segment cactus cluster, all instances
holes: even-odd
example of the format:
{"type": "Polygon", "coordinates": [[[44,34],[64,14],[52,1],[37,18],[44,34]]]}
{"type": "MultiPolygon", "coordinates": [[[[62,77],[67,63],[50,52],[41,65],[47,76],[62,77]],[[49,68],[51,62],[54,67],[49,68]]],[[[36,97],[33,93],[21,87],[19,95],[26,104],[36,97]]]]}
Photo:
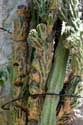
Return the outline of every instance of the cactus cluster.
{"type": "Polygon", "coordinates": [[[12,81],[16,87],[15,89],[16,97],[23,97],[23,101],[17,101],[16,104],[20,108],[19,113],[23,117],[23,121],[25,121],[24,116],[22,112],[24,110],[26,114],[26,120],[30,125],[34,124],[43,125],[57,125],[60,123],[66,123],[71,116],[73,110],[78,107],[82,104],[82,99],[63,97],[49,95],[41,96],[37,95],[40,94],[51,93],[77,95],[81,96],[83,93],[83,37],[83,31],[81,27],[83,27],[83,23],[80,18],[77,8],[78,4],[78,0],[32,0],[32,8],[27,8],[24,4],[17,7],[16,13],[16,17],[13,22],[13,28],[12,39],[13,37],[12,48],[13,49],[12,56],[13,77],[12,81]],[[65,78],[67,74],[65,73],[68,72],[68,73],[71,71],[67,71],[68,66],[70,69],[70,65],[72,70],[72,75],[67,82],[69,84],[64,85],[65,78]],[[57,37],[57,33],[60,35],[57,41],[57,37]],[[60,25],[57,24],[57,21],[60,21],[60,25]],[[70,62],[67,61],[70,57],[70,62]],[[26,100],[25,98],[26,95],[26,100]]]}

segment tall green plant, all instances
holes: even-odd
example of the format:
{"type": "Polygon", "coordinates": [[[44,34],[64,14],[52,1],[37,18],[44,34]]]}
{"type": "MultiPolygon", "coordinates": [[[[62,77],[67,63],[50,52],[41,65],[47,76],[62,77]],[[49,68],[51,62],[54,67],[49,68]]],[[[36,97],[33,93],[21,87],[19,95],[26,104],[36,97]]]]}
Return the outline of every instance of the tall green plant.
{"type": "MultiPolygon", "coordinates": [[[[52,67],[48,81],[47,86],[48,84],[48,91],[46,92],[50,93],[48,92],[52,93],[56,93],[59,94],[61,91],[63,87],[64,80],[66,68],[66,66],[68,55],[68,50],[65,49],[62,43],[62,39],[60,42],[59,40],[59,44],[56,51],[54,65],[53,63],[52,67]],[[61,56],[59,55],[62,54],[61,56]]],[[[41,121],[40,125],[55,125],[57,123],[56,114],[56,109],[59,101],[59,97],[55,96],[54,97],[48,96],[47,95],[44,103],[41,119],[41,121]]]]}
{"type": "MultiPolygon", "coordinates": [[[[60,9],[59,7],[60,13],[60,18],[64,23],[63,22],[63,27],[61,37],[62,38],[59,44],[60,45],[62,41],[63,45],[62,43],[61,47],[64,46],[63,48],[70,52],[71,56],[72,63],[71,61],[72,68],[74,75],[82,77],[83,75],[83,59],[82,54],[83,56],[83,50],[82,33],[80,25],[83,26],[82,21],[80,21],[78,10],[77,11],[78,0],[72,0],[66,1],[68,0],[62,1],[64,0],[58,2],[62,3],[61,4],[60,9]],[[64,26],[65,23],[65,28],[64,26]]],[[[67,59],[65,63],[65,61],[68,57],[68,55],[63,56],[61,56],[65,54],[65,51],[60,52],[60,46],[58,46],[55,54],[55,58],[56,60],[52,66],[52,70],[49,76],[48,83],[48,92],[51,92],[60,93],[63,87],[63,81],[65,74],[66,67],[67,63],[67,59]],[[62,62],[60,65],[61,60],[64,62],[62,66],[62,62]],[[58,59],[60,56],[60,62],[58,59]],[[56,56],[57,54],[58,52],[58,56],[56,56]]],[[[46,97],[43,109],[41,119],[41,123],[39,124],[48,125],[53,125],[57,124],[56,113],[56,109],[58,105],[59,101],[59,98],[57,97],[50,97],[46,96],[46,97]]],[[[74,82],[76,82],[75,80],[74,82]]],[[[74,85],[75,87],[75,84],[74,85]]]]}

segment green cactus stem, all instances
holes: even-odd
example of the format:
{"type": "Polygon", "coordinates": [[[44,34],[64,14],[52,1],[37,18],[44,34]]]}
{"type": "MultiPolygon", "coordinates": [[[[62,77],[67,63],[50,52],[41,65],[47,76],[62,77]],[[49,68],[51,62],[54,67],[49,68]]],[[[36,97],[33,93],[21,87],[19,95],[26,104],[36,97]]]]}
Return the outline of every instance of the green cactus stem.
{"type": "MultiPolygon", "coordinates": [[[[67,49],[64,48],[64,44],[63,46],[61,39],[59,43],[60,44],[58,44],[54,58],[54,63],[53,63],[51,71],[49,75],[48,84],[47,82],[48,87],[48,91],[46,92],[56,93],[60,93],[63,87],[65,73],[66,69],[66,65],[68,57],[68,53],[69,53],[67,49]]],[[[59,97],[55,96],[51,97],[53,96],[46,96],[45,102],[44,103],[43,110],[41,116],[41,121],[39,125],[56,125],[57,120],[56,117],[56,109],[59,102],[59,97]]]]}

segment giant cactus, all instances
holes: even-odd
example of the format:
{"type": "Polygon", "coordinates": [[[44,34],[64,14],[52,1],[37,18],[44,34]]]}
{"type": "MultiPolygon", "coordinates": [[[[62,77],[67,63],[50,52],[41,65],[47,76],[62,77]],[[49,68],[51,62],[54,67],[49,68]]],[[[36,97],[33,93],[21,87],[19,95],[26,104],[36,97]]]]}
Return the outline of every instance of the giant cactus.
{"type": "Polygon", "coordinates": [[[12,57],[13,77],[12,82],[16,86],[15,91],[16,97],[23,97],[23,101],[17,101],[15,109],[18,113],[19,120],[17,119],[18,124],[41,125],[57,125],[60,123],[68,123],[72,113],[75,108],[79,107],[82,102],[81,99],[65,97],[60,97],[59,98],[60,94],[71,95],[75,94],[75,96],[81,96],[83,89],[83,47],[83,31],[81,27],[83,27],[83,23],[80,19],[79,14],[77,8],[78,0],[32,0],[31,9],[24,5],[21,5],[17,7],[15,18],[13,21],[12,44],[12,48],[13,50],[12,57]],[[66,68],[70,68],[72,71],[72,75],[69,75],[69,79],[65,81],[65,77],[71,72],[66,68]],[[50,95],[54,93],[58,94],[58,96],[50,95]],[[23,112],[23,111],[26,113],[26,119],[23,112]],[[67,84],[64,85],[64,80],[67,84]],[[20,111],[18,107],[22,109],[20,111]],[[26,123],[23,122],[26,120],[26,123]],[[30,18],[31,16],[32,14],[32,18],[30,18]],[[51,93],[48,95],[46,94],[51,93]]]}
{"type": "MultiPolygon", "coordinates": [[[[30,25],[30,8],[26,7],[28,6],[23,5],[19,5],[17,8],[15,15],[15,17],[13,21],[13,25],[12,40],[13,38],[12,45],[12,61],[11,59],[13,69],[13,73],[12,82],[14,86],[15,84],[16,88],[14,89],[14,93],[17,93],[13,95],[16,97],[19,97],[20,95],[23,96],[23,90],[24,86],[26,86],[27,85],[28,87],[28,79],[29,65],[28,67],[29,63],[28,65],[29,56],[28,58],[26,57],[30,54],[27,53],[29,53],[27,49],[28,48],[27,39],[28,34],[30,26],[29,23],[30,25]]],[[[23,103],[25,102],[19,101],[16,103],[17,107],[21,108],[20,107],[22,106],[22,108],[24,104],[23,103]]],[[[18,110],[18,117],[19,115],[18,119],[20,117],[19,112],[22,112],[20,108],[20,110],[18,108],[17,112],[18,110]]],[[[28,88],[27,89],[28,91],[28,88]]]]}
{"type": "MultiPolygon", "coordinates": [[[[38,25],[37,25],[36,29],[32,29],[29,34],[28,39],[29,44],[35,49],[34,56],[31,67],[30,80],[29,87],[29,91],[31,95],[38,94],[40,94],[45,93],[46,89],[46,83],[51,66],[52,62],[53,52],[53,39],[51,35],[52,35],[52,30],[54,22],[56,18],[54,17],[56,17],[54,13],[57,12],[57,7],[56,5],[59,3],[54,1],[50,5],[50,0],[48,3],[48,0],[46,5],[46,1],[33,1],[34,7],[36,6],[36,10],[37,8],[39,12],[38,18],[43,22],[38,25]],[[50,7],[52,7],[51,5],[56,8],[51,9],[50,7]]],[[[39,121],[40,119],[41,111],[43,104],[44,99],[41,97],[42,98],[37,97],[34,99],[30,97],[30,100],[28,101],[29,105],[31,104],[29,103],[32,99],[33,104],[31,108],[29,110],[29,119],[31,120],[35,120],[39,121]]]]}
{"type": "MultiPolygon", "coordinates": [[[[63,87],[64,80],[66,68],[67,59],[68,57],[68,52],[64,47],[62,43],[62,42],[61,40],[56,51],[54,64],[53,64],[49,79],[47,85],[48,83],[48,92],[55,93],[59,94],[61,91],[63,87]],[[62,55],[63,56],[59,56],[60,52],[62,55]]],[[[43,109],[41,119],[41,123],[39,124],[43,125],[41,124],[46,125],[52,125],[50,124],[55,125],[57,123],[56,114],[56,109],[59,102],[59,97],[54,96],[56,97],[54,97],[46,96],[46,99],[45,100],[43,109]]]]}
{"type": "MultiPolygon", "coordinates": [[[[48,73],[49,73],[52,61],[52,55],[53,43],[51,41],[47,41],[47,35],[48,37],[47,28],[45,24],[40,24],[36,26],[38,27],[37,28],[30,31],[28,39],[30,45],[34,48],[35,48],[34,56],[31,67],[30,80],[29,87],[29,91],[31,95],[44,93],[46,88],[45,88],[48,75],[48,73]]],[[[42,100],[43,102],[42,98],[37,97],[34,99],[30,97],[30,100],[34,100],[33,103],[33,105],[29,111],[30,115],[29,118],[33,120],[38,120],[37,121],[40,119],[40,115],[42,106],[41,103],[43,103],[42,100]],[[33,114],[33,115],[30,114],[34,113],[33,114]],[[38,103],[39,101],[39,105],[38,103]],[[36,112],[35,110],[36,108],[36,112]],[[35,119],[34,118],[35,115],[35,119]],[[40,106],[37,106],[38,105],[40,106]]],[[[31,101],[27,102],[30,103],[30,102],[31,101]]]]}
{"type": "MultiPolygon", "coordinates": [[[[83,25],[83,23],[81,19],[80,21],[79,13],[76,8],[78,4],[78,1],[73,1],[75,0],[71,1],[71,0],[68,2],[70,3],[69,6],[69,12],[71,13],[70,20],[68,20],[68,15],[64,14],[67,12],[62,11],[62,16],[65,22],[64,25],[65,23],[64,27],[65,27],[62,34],[65,36],[66,36],[66,38],[64,42],[65,49],[66,47],[70,52],[71,63],[71,67],[73,74],[71,78],[69,79],[69,83],[65,89],[65,94],[76,95],[82,96],[83,86],[82,84],[83,80],[83,43],[82,41],[83,37],[82,32],[83,32],[81,28],[83,25]]],[[[61,113],[62,112],[64,112],[59,114],[63,114],[59,117],[65,122],[68,123],[68,122],[71,118],[72,116],[72,120],[73,119],[72,115],[71,115],[74,110],[75,109],[81,105],[82,100],[80,99],[75,98],[74,100],[74,98],[70,99],[68,98],[64,98],[63,100],[64,103],[61,109],[61,113]],[[66,106],[70,108],[65,108],[66,106]],[[63,111],[62,110],[63,108],[63,111]]],[[[66,2],[67,4],[67,1],[66,2]]]]}
{"type": "MultiPolygon", "coordinates": [[[[73,72],[74,77],[76,77],[75,81],[73,78],[72,82],[74,83],[72,87],[73,93],[71,90],[71,86],[69,90],[70,94],[74,94],[74,89],[73,87],[74,87],[81,83],[80,82],[83,75],[83,59],[82,55],[83,51],[82,34],[81,28],[78,28],[83,25],[81,21],[80,20],[78,13],[76,9],[77,3],[78,2],[73,0],[73,1],[69,0],[71,1],[62,1],[62,4],[60,8],[60,14],[61,14],[60,18],[64,21],[66,25],[65,27],[64,34],[63,31],[64,27],[63,27],[61,36],[63,39],[62,38],[60,42],[63,42],[62,46],[69,50],[71,57],[71,65],[73,72]],[[79,83],[78,81],[78,77],[75,76],[79,76],[79,83]],[[68,10],[68,14],[67,12],[68,10]],[[79,20],[76,20],[77,19],[79,20]]],[[[51,96],[50,99],[47,95],[46,98],[43,109],[41,120],[41,125],[43,124],[53,125],[58,124],[58,122],[57,120],[59,116],[58,115],[56,120],[55,118],[55,116],[57,109],[57,107],[59,102],[59,98],[57,97],[55,97],[51,99],[51,96]],[[49,99],[51,102],[50,104],[49,99]],[[43,113],[46,112],[45,114],[43,113]],[[55,98],[55,100],[53,99],[55,98]]],[[[61,65],[58,67],[56,62],[56,68],[57,69],[53,70],[50,75],[50,79],[47,81],[50,81],[46,84],[48,84],[48,92],[52,92],[51,91],[56,93],[60,93],[60,92],[63,87],[62,88],[63,75],[65,72],[65,69],[62,69],[64,67],[63,65],[61,69],[60,67],[61,65]],[[56,82],[56,80],[57,72],[58,70],[59,71],[59,67],[60,68],[60,70],[64,71],[59,79],[59,76],[56,82]],[[60,85],[60,86],[58,85],[59,83],[58,79],[59,80],[61,80],[60,85]],[[56,72],[52,72],[54,71],[56,72]],[[53,81],[52,79],[53,77],[53,81]],[[54,86],[55,84],[55,88],[54,86]]],[[[69,108],[71,104],[72,103],[68,97],[67,101],[65,100],[64,99],[65,104],[64,105],[64,109],[62,110],[65,110],[65,106],[68,104],[69,104],[69,108]]],[[[66,110],[65,113],[69,113],[69,111],[70,109],[70,113],[73,108],[70,108],[66,110]]],[[[78,105],[79,100],[77,98],[75,102],[75,105],[79,106],[78,105]]],[[[57,46],[57,50],[55,55],[57,55],[57,53],[60,49],[60,45],[58,48],[57,46]]],[[[59,57],[55,56],[56,57],[56,61],[58,60],[59,57]]],[[[65,62],[65,68],[66,68],[67,64],[67,62],[65,62]]],[[[65,57],[63,59],[61,58],[64,62],[64,59],[66,59],[66,54],[65,57]]],[[[80,94],[81,90],[80,90],[79,94],[75,93],[76,94],[78,95],[80,94]]],[[[60,75],[61,72],[59,72],[58,76],[60,75]]],[[[66,117],[64,117],[63,119],[64,121],[66,117]]],[[[68,95],[68,91],[64,90],[67,92],[68,95]]],[[[61,62],[62,61],[57,61],[59,62],[61,62]]],[[[64,52],[65,51],[61,52],[64,53],[64,52]]],[[[54,67],[52,68],[54,69],[54,67]]],[[[59,53],[60,55],[60,52],[59,53]]],[[[59,63],[58,64],[59,66],[59,63]]]]}

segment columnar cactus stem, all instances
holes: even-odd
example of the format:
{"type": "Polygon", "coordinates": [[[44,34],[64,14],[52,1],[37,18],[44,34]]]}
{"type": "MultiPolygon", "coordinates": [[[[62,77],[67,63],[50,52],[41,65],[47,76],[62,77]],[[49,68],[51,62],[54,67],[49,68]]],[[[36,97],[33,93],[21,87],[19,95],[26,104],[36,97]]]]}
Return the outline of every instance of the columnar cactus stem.
{"type": "MultiPolygon", "coordinates": [[[[15,15],[15,17],[13,23],[13,30],[14,28],[12,35],[13,40],[12,47],[13,50],[12,55],[12,62],[13,72],[13,76],[12,81],[16,87],[14,91],[15,91],[16,95],[15,96],[17,97],[21,95],[22,95],[22,94],[24,90],[22,90],[25,85],[28,84],[28,77],[27,73],[30,72],[27,70],[29,70],[27,66],[29,65],[28,62],[29,62],[27,56],[28,55],[27,48],[28,48],[27,43],[27,38],[29,30],[30,18],[30,11],[28,7],[24,5],[19,5],[17,8],[15,15]]],[[[19,105],[20,105],[24,106],[24,102],[20,101],[18,101],[17,104],[20,109],[19,105]]],[[[28,87],[26,88],[27,90],[28,92],[28,87]]],[[[24,122],[24,119],[20,116],[23,120],[24,122]]],[[[23,109],[19,110],[19,113],[21,110],[23,109]]],[[[24,114],[23,117],[25,117],[24,114]]],[[[20,114],[22,115],[21,112],[20,114]]],[[[27,113],[27,110],[26,111],[27,113]]]]}
{"type": "MultiPolygon", "coordinates": [[[[29,87],[29,91],[31,95],[37,94],[41,93],[40,94],[45,92],[46,80],[47,80],[48,74],[50,70],[52,62],[52,58],[53,44],[50,40],[50,42],[47,41],[48,34],[47,31],[47,27],[46,25],[42,23],[42,24],[37,25],[37,28],[30,31],[28,39],[29,39],[29,44],[34,48],[35,48],[34,56],[31,67],[32,69],[31,68],[30,78],[29,87]]],[[[28,101],[29,105],[32,105],[29,108],[29,118],[30,120],[39,121],[42,107],[43,103],[43,98],[41,98],[37,96],[37,98],[36,96],[34,100],[31,96],[28,101]]]]}
{"type": "MultiPolygon", "coordinates": [[[[62,41],[60,41],[58,47],[57,47],[55,56],[54,63],[51,70],[48,81],[47,86],[48,84],[48,92],[56,93],[60,93],[63,87],[65,73],[67,60],[68,58],[68,50],[65,49],[62,43],[62,41]]],[[[56,97],[52,97],[46,96],[46,97],[43,108],[41,119],[40,125],[56,125],[56,120],[57,122],[56,115],[56,109],[59,102],[59,97],[55,96],[56,97]]]]}

